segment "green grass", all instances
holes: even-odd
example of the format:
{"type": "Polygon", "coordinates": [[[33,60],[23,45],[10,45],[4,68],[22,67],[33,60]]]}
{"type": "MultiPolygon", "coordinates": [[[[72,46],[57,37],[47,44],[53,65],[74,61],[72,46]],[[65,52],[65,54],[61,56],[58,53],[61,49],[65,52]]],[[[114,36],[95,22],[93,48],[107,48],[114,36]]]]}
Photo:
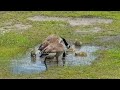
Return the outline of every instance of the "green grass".
{"type": "Polygon", "coordinates": [[[120,25],[120,12],[100,11],[32,11],[24,12],[26,11],[18,12],[11,11],[9,12],[0,13],[0,18],[1,16],[0,23],[0,28],[6,26],[5,23],[10,22],[12,22],[11,26],[15,24],[21,23],[25,25],[32,25],[32,27],[26,30],[20,30],[20,31],[15,28],[13,28],[10,32],[3,34],[5,35],[0,35],[0,78],[60,78],[58,79],[67,78],[120,78],[120,76],[119,71],[120,73],[119,64],[120,52],[119,48],[120,48],[119,42],[114,42],[112,41],[108,43],[103,43],[99,41],[99,37],[102,36],[110,36],[119,35],[120,33],[120,29],[119,31],[120,25]],[[41,43],[49,34],[56,34],[64,37],[69,40],[74,41],[76,38],[84,43],[82,44],[94,44],[102,46],[113,46],[112,49],[108,50],[99,51],[96,53],[101,55],[100,56],[93,64],[89,66],[66,67],[52,67],[47,71],[41,73],[20,75],[14,75],[10,72],[9,68],[10,62],[13,58],[21,57],[28,49],[33,47],[36,45],[41,43]],[[99,24],[88,26],[76,26],[74,27],[69,25],[69,23],[61,21],[53,21],[33,22],[27,19],[28,17],[37,16],[39,15],[49,16],[66,17],[74,17],[72,18],[79,17],[94,17],[109,18],[113,19],[113,23],[107,24],[99,24]],[[80,33],[75,34],[75,30],[79,29],[82,30],[88,30],[93,28],[94,27],[99,27],[103,30],[98,33],[78,34],[80,33]]]}
{"type": "Polygon", "coordinates": [[[108,11],[43,11],[39,14],[41,15],[50,16],[65,17],[100,17],[107,18],[120,19],[120,15],[119,17],[120,12],[118,11],[119,12],[114,12],[110,11],[112,12],[108,11]]]}

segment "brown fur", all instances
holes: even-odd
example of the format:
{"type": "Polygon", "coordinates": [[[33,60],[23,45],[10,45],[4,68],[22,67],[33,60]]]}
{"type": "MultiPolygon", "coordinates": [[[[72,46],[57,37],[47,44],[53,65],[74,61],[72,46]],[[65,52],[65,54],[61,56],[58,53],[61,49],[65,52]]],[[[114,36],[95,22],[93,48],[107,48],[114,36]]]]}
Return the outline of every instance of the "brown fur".
{"type": "MultiPolygon", "coordinates": [[[[42,44],[41,47],[41,51],[44,53],[56,53],[55,58],[56,56],[57,64],[58,66],[58,63],[59,59],[58,61],[59,56],[61,56],[64,52],[65,51],[64,48],[63,44],[59,43],[62,41],[60,37],[55,35],[52,35],[48,36],[42,44]]],[[[46,66],[46,61],[47,57],[45,59],[45,64],[46,66]]],[[[64,66],[64,63],[63,64],[64,66]]],[[[47,66],[46,67],[47,69],[47,66]]]]}
{"type": "Polygon", "coordinates": [[[53,53],[60,52],[64,51],[64,46],[60,43],[50,43],[46,48],[45,47],[43,51],[48,53],[52,52],[53,53]]]}
{"type": "Polygon", "coordinates": [[[43,41],[44,42],[40,45],[42,46],[38,49],[41,50],[42,52],[42,50],[52,43],[59,43],[61,39],[59,36],[53,34],[49,36],[43,41]]]}
{"type": "MultiPolygon", "coordinates": [[[[56,56],[57,64],[58,66],[58,63],[59,59],[58,61],[60,55],[61,56],[64,52],[64,48],[62,44],[60,43],[51,43],[45,48],[44,48],[43,52],[48,53],[56,53],[55,58],[56,56]]],[[[46,58],[47,58],[47,57],[46,56],[46,58]]]]}
{"type": "Polygon", "coordinates": [[[59,43],[60,37],[56,35],[53,34],[53,35],[48,36],[43,43],[59,43]]]}

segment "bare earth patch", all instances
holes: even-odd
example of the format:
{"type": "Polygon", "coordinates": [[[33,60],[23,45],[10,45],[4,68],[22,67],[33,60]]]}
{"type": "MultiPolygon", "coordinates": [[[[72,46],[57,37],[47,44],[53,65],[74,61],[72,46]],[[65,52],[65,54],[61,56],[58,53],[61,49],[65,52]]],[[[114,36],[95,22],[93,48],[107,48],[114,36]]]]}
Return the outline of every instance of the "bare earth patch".
{"type": "Polygon", "coordinates": [[[103,36],[98,38],[100,38],[100,42],[106,43],[104,42],[108,43],[106,42],[111,42],[120,43],[120,35],[116,35],[118,36],[103,36]]]}
{"type": "Polygon", "coordinates": [[[71,26],[82,25],[90,25],[98,23],[106,23],[104,24],[112,23],[113,20],[112,19],[108,19],[96,18],[75,18],[67,17],[69,18],[59,17],[54,17],[40,16],[33,16],[35,17],[30,17],[27,19],[34,21],[68,21],[66,22],[70,23],[71,26]]]}
{"type": "Polygon", "coordinates": [[[75,30],[76,33],[83,34],[93,33],[97,33],[101,31],[102,29],[99,27],[96,27],[92,28],[91,30],[91,28],[88,30],[89,29],[85,30],[75,30]]]}
{"type": "Polygon", "coordinates": [[[0,34],[3,34],[4,36],[4,33],[9,32],[12,30],[27,30],[27,29],[32,27],[32,25],[26,25],[19,23],[21,24],[16,24],[12,25],[12,22],[9,22],[5,23],[5,26],[0,28],[0,34]]]}
{"type": "Polygon", "coordinates": [[[32,25],[27,25],[19,24],[15,24],[14,27],[18,29],[24,29],[25,30],[32,27],[32,25]]]}

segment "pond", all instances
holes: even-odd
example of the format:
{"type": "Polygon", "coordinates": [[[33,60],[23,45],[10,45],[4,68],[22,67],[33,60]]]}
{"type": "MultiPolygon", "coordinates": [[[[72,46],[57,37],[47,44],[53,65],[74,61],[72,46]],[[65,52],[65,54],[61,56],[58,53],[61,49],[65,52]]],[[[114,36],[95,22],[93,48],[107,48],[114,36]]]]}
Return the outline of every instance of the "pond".
{"type": "MultiPolygon", "coordinates": [[[[40,58],[39,56],[40,56],[38,49],[39,45],[35,46],[36,59],[31,58],[31,54],[29,50],[22,58],[12,60],[11,67],[11,72],[15,74],[31,73],[38,73],[46,70],[46,68],[44,64],[44,58],[40,58]]],[[[86,45],[84,46],[74,48],[78,51],[83,52],[84,52],[88,55],[84,57],[79,56],[75,56],[75,53],[73,52],[68,53],[68,54],[65,59],[65,66],[69,66],[82,65],[91,65],[91,64],[98,56],[93,54],[93,52],[97,51],[98,50],[102,48],[98,46],[92,46],[86,45]]],[[[49,68],[48,68],[49,70],[50,66],[57,66],[57,64],[55,60],[53,59],[54,60],[49,60],[48,59],[47,64],[49,68]]],[[[60,60],[59,63],[59,65],[62,65],[63,64],[62,60],[60,60]]]]}

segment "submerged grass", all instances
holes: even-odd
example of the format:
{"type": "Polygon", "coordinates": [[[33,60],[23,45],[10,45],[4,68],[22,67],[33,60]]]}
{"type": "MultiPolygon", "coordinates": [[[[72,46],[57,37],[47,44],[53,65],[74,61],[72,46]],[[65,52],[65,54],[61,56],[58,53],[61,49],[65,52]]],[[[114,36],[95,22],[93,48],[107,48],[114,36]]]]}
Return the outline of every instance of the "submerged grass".
{"type": "Polygon", "coordinates": [[[112,36],[119,35],[120,33],[120,29],[119,31],[120,25],[120,12],[104,11],[35,11],[15,11],[17,12],[12,11],[8,12],[0,13],[0,18],[1,16],[0,23],[0,28],[2,27],[6,27],[6,23],[8,22],[12,22],[11,26],[15,24],[21,23],[27,25],[32,25],[32,27],[31,27],[26,30],[20,30],[14,29],[9,32],[5,33],[4,35],[0,34],[0,78],[38,78],[42,79],[47,78],[60,78],[58,79],[67,78],[120,78],[119,60],[120,56],[120,52],[119,47],[120,49],[119,40],[118,42],[114,42],[112,41],[108,43],[109,42],[102,42],[99,40],[101,36],[112,36]],[[74,41],[76,38],[84,43],[83,44],[94,44],[102,46],[114,46],[110,49],[106,50],[104,50],[97,52],[100,56],[93,64],[89,66],[65,67],[52,67],[46,72],[36,74],[16,75],[11,74],[9,64],[11,60],[12,59],[21,56],[30,48],[35,46],[36,45],[41,43],[44,38],[51,34],[56,34],[64,37],[68,40],[74,41]],[[74,17],[72,18],[79,17],[94,17],[109,18],[113,19],[113,22],[109,24],[99,24],[88,26],[70,26],[70,24],[66,22],[60,21],[52,21],[34,22],[27,19],[28,17],[37,16],[39,15],[51,16],[64,17],[74,17]],[[80,30],[85,30],[89,31],[94,27],[100,27],[102,31],[95,33],[91,32],[91,33],[82,34],[78,33],[75,33],[75,30],[79,29],[80,30]]]}

